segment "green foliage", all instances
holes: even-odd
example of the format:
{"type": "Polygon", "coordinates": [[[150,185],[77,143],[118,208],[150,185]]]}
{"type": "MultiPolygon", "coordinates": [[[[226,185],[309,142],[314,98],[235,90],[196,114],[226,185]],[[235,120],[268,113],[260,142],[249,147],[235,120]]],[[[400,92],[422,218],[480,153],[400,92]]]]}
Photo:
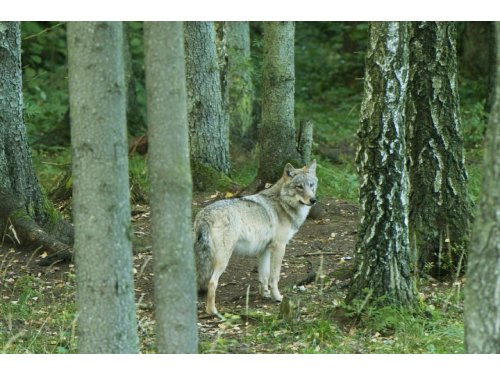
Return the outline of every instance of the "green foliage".
{"type": "Polygon", "coordinates": [[[317,196],[320,197],[336,197],[334,198],[350,201],[356,201],[358,197],[358,183],[355,165],[352,161],[346,161],[345,164],[339,165],[333,164],[327,160],[323,159],[319,156],[314,156],[318,159],[317,175],[320,182],[318,188],[317,196]]]}
{"type": "Polygon", "coordinates": [[[464,140],[465,149],[470,149],[479,148],[483,146],[484,135],[488,121],[489,114],[484,111],[484,99],[483,101],[475,102],[462,106],[461,112],[462,126],[462,132],[464,140]]]}
{"type": "Polygon", "coordinates": [[[32,155],[33,165],[39,182],[43,189],[50,191],[54,186],[59,176],[68,169],[71,164],[71,151],[69,147],[54,146],[50,147],[41,146],[32,150],[32,155]]]}
{"type": "Polygon", "coordinates": [[[140,186],[144,191],[148,191],[148,163],[147,159],[143,156],[137,154],[133,154],[129,159],[129,172],[133,177],[137,181],[138,181],[140,186]]]}
{"type": "Polygon", "coordinates": [[[41,138],[63,122],[64,117],[69,108],[66,36],[66,26],[63,22],[21,22],[23,82],[23,90],[26,122],[30,144],[41,138]]]}

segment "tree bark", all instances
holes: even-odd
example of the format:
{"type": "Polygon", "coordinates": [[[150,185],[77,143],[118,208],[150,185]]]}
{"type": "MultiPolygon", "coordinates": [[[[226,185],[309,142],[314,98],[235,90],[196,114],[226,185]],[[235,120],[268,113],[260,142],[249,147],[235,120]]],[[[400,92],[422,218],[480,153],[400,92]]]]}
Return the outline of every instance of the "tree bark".
{"type": "MultiPolygon", "coordinates": [[[[227,21],[216,21],[214,25],[216,33],[216,47],[219,70],[221,97],[221,102],[223,127],[229,130],[229,87],[228,76],[229,72],[227,40],[227,21]]],[[[229,139],[228,144],[229,146],[229,139]]]]}
{"type": "Polygon", "coordinates": [[[128,163],[126,133],[126,107],[123,54],[123,35],[121,22],[69,22],[68,29],[69,81],[71,117],[74,217],[75,229],[76,303],[78,314],[78,352],[83,353],[138,353],[138,342],[132,264],[132,229],[130,221],[130,208],[128,182],[128,163]]]}
{"type": "MultiPolygon", "coordinates": [[[[221,92],[220,77],[216,47],[216,34],[213,22],[184,22],[184,37],[186,60],[187,103],[191,161],[196,164],[204,164],[226,175],[229,175],[229,153],[227,124],[224,120],[223,107],[221,92]]],[[[194,174],[194,178],[199,177],[194,174]]]]}
{"type": "Polygon", "coordinates": [[[420,270],[429,263],[434,264],[433,275],[450,273],[458,263],[460,253],[451,254],[451,248],[462,249],[469,235],[469,227],[472,219],[473,203],[469,195],[467,174],[465,166],[461,128],[457,74],[456,41],[456,30],[454,22],[411,22],[410,59],[411,63],[406,114],[408,159],[407,161],[410,179],[410,237],[413,245],[417,247],[418,263],[420,270]]]}
{"type": "Polygon", "coordinates": [[[490,21],[488,24],[488,31],[489,35],[488,42],[488,49],[489,53],[488,64],[488,80],[487,95],[484,108],[485,112],[490,113],[496,93],[497,87],[497,42],[497,38],[495,30],[495,22],[490,21]]]}
{"type": "Polygon", "coordinates": [[[129,28],[127,22],[123,22],[123,45],[124,65],[125,73],[126,95],[126,103],[127,125],[128,133],[133,136],[137,136],[144,133],[146,130],[145,122],[137,99],[136,86],[136,78],[134,74],[132,63],[132,54],[130,48],[130,43],[129,28]]]}
{"type": "MultiPolygon", "coordinates": [[[[482,190],[479,198],[470,250],[466,277],[465,296],[465,344],[468,353],[500,353],[500,231],[499,227],[500,201],[500,97],[498,88],[500,84],[500,64],[497,63],[497,93],[490,116],[486,136],[485,150],[483,164],[482,190]]],[[[500,22],[495,22],[497,50],[497,61],[500,61],[498,53],[500,49],[500,22]]]]}
{"type": "MultiPolygon", "coordinates": [[[[464,22],[465,26],[462,42],[461,67],[469,77],[476,79],[484,77],[488,74],[489,46],[490,26],[488,21],[474,21],[470,22],[464,22]]],[[[456,45],[456,35],[453,44],[456,45]]]]}
{"type": "Polygon", "coordinates": [[[354,267],[355,271],[347,298],[348,303],[365,299],[365,289],[371,289],[371,299],[386,298],[379,303],[410,307],[414,305],[416,289],[411,270],[412,257],[410,251],[408,232],[408,175],[405,163],[405,133],[404,112],[408,79],[409,60],[408,41],[408,22],[371,22],[365,68],[365,92],[361,110],[358,134],[359,145],[357,155],[358,172],[360,181],[359,193],[360,211],[354,267]]]}
{"type": "Polygon", "coordinates": [[[197,353],[198,345],[197,335],[196,280],[193,247],[191,213],[192,185],[188,145],[184,48],[182,22],[144,22],[146,81],[148,108],[149,146],[149,179],[154,266],[156,334],[157,353],[197,353]]]}
{"type": "Polygon", "coordinates": [[[23,110],[20,22],[0,22],[0,59],[1,63],[0,74],[0,185],[0,229],[3,233],[4,229],[12,225],[12,230],[16,232],[22,245],[36,248],[43,246],[43,251],[52,252],[67,248],[73,241],[73,228],[63,220],[42,192],[34,172],[29,145],[27,139],[23,110]]]}
{"type": "Polygon", "coordinates": [[[227,23],[228,62],[229,110],[229,124],[231,145],[234,147],[242,146],[248,149],[252,148],[257,140],[249,136],[252,131],[252,110],[254,95],[252,79],[251,50],[249,25],[249,21],[232,21],[227,23]]]}
{"type": "Polygon", "coordinates": [[[294,86],[295,82],[294,59],[294,34],[295,26],[294,22],[264,22],[264,52],[262,74],[262,122],[259,135],[260,153],[258,177],[262,184],[276,182],[280,177],[287,162],[295,166],[300,166],[301,162],[296,143],[296,135],[294,119],[294,86]]]}

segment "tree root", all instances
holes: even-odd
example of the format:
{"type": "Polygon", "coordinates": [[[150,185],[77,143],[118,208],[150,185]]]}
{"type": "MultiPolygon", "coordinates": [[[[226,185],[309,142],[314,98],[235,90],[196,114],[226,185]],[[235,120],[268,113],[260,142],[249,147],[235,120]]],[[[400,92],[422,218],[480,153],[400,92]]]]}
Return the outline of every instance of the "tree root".
{"type": "Polygon", "coordinates": [[[13,240],[13,242],[28,248],[38,249],[42,252],[54,255],[53,262],[46,258],[42,263],[47,266],[59,259],[72,259],[67,254],[72,253],[73,229],[69,224],[60,218],[52,225],[53,231],[50,233],[35,221],[27,212],[19,200],[11,195],[0,191],[0,223],[4,224],[1,241],[2,244],[7,236],[13,240]],[[64,243],[60,240],[68,242],[64,243]]]}

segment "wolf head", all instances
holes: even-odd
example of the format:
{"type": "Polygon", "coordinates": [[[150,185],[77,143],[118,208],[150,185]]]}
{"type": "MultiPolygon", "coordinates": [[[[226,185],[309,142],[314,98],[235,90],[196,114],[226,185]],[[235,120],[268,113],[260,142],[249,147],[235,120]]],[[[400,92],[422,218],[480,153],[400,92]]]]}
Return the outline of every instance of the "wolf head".
{"type": "Polygon", "coordinates": [[[286,164],[282,178],[284,182],[281,192],[281,195],[286,197],[289,203],[294,206],[304,205],[307,206],[312,206],[316,201],[315,195],[318,181],[316,174],[316,159],[308,165],[300,169],[296,169],[290,164],[286,164]]]}

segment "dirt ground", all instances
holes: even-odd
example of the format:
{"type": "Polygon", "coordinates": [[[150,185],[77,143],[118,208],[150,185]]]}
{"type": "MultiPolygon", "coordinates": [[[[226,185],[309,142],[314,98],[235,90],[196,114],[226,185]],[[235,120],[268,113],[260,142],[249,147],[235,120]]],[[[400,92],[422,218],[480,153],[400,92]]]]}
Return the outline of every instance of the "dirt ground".
{"type": "MultiPolygon", "coordinates": [[[[353,252],[356,240],[357,204],[333,199],[323,198],[318,202],[323,209],[320,215],[314,219],[308,219],[288,245],[283,263],[279,290],[283,293],[301,293],[312,292],[313,286],[318,283],[321,275],[328,275],[329,289],[335,289],[336,285],[340,287],[348,276],[348,271],[353,262],[353,252]]],[[[238,314],[245,310],[258,311],[264,314],[276,314],[279,310],[279,305],[258,295],[258,283],[257,262],[255,258],[233,256],[228,267],[220,280],[217,292],[216,303],[220,314],[238,314]],[[247,306],[247,289],[249,297],[247,306]]],[[[139,306],[138,310],[139,326],[145,335],[154,325],[154,315],[153,304],[154,300],[152,251],[150,237],[150,212],[148,206],[132,206],[132,220],[134,228],[134,265],[136,297],[139,306]]],[[[23,275],[28,274],[41,279],[48,285],[56,286],[74,282],[74,278],[67,276],[74,273],[74,265],[66,263],[57,264],[50,267],[42,267],[37,265],[43,253],[32,254],[20,248],[13,249],[5,244],[0,253],[2,260],[1,276],[6,280],[0,288],[0,301],[7,302],[16,298],[14,285],[17,278],[23,275]]],[[[214,340],[220,333],[220,320],[212,317],[206,317],[204,303],[199,301],[198,308],[200,342],[214,340]]],[[[195,196],[193,207],[194,212],[215,201],[222,198],[221,194],[195,196]]],[[[258,348],[250,348],[248,352],[257,352],[258,348]]],[[[237,329],[233,334],[238,337],[237,329]]]]}

